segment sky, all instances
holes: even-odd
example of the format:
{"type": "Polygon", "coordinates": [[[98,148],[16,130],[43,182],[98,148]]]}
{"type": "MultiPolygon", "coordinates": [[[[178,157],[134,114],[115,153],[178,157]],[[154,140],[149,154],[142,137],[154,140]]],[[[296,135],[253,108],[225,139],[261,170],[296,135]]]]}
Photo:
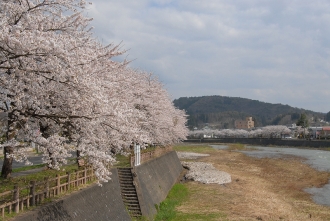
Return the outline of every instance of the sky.
{"type": "Polygon", "coordinates": [[[206,1],[194,0],[138,0],[134,1],[122,0],[89,0],[93,3],[87,8],[87,16],[94,18],[92,22],[94,35],[105,44],[121,44],[121,48],[128,50],[124,56],[115,59],[121,60],[126,59],[131,60],[130,67],[152,73],[162,82],[172,98],[216,95],[246,98],[265,102],[287,104],[291,106],[326,113],[330,111],[330,0],[210,0],[206,1]]]}

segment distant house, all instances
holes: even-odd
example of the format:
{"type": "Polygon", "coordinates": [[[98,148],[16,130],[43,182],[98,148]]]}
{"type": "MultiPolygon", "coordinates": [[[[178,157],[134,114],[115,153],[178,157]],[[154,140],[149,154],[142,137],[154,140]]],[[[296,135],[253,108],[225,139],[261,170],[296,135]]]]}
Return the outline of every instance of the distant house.
{"type": "Polygon", "coordinates": [[[322,137],[326,139],[329,139],[330,137],[330,127],[324,127],[322,128],[321,137],[322,137]]]}
{"type": "Polygon", "coordinates": [[[312,138],[318,138],[322,132],[322,129],[324,128],[320,127],[309,127],[309,130],[312,138]]]}
{"type": "Polygon", "coordinates": [[[236,120],[235,123],[235,128],[238,129],[247,129],[254,128],[254,120],[253,122],[252,117],[246,117],[246,119],[244,120],[236,120]]]}
{"type": "Polygon", "coordinates": [[[309,127],[309,129],[311,132],[312,137],[318,139],[329,139],[330,137],[330,127],[309,127]]]}

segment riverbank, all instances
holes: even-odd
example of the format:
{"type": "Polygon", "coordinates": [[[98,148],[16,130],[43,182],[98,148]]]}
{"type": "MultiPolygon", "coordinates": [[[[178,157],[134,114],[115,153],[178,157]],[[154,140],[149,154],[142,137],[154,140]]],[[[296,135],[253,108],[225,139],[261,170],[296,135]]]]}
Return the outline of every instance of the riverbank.
{"type": "Polygon", "coordinates": [[[186,200],[176,207],[178,220],[182,220],[186,216],[193,220],[193,217],[200,217],[196,220],[288,220],[292,221],[297,220],[330,220],[330,207],[316,204],[309,193],[305,192],[304,189],[312,187],[320,187],[325,185],[330,178],[330,172],[320,172],[306,164],[302,158],[291,156],[286,156],[282,158],[256,158],[247,156],[243,153],[237,152],[234,147],[227,150],[216,150],[204,144],[197,145],[185,143],[174,148],[178,151],[187,151],[211,155],[195,159],[189,161],[203,162],[212,164],[217,170],[228,172],[231,176],[232,182],[224,185],[214,184],[203,184],[199,182],[185,182],[184,184],[188,191],[188,196],[186,200]]]}
{"type": "Polygon", "coordinates": [[[299,139],[290,139],[270,138],[208,138],[204,139],[189,139],[184,141],[184,142],[189,143],[237,143],[250,145],[271,146],[281,146],[300,147],[321,148],[330,148],[330,141],[328,140],[319,140],[313,139],[315,140],[299,139]]]}

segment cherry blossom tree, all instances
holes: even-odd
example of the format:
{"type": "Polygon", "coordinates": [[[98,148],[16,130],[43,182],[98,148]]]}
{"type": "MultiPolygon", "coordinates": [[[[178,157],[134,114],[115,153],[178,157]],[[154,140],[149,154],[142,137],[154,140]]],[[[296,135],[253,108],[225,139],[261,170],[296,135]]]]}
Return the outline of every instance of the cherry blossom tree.
{"type": "Polygon", "coordinates": [[[184,112],[175,109],[162,85],[151,76],[126,68],[127,62],[114,62],[110,58],[125,53],[116,45],[103,46],[92,36],[89,26],[89,18],[84,17],[83,12],[86,2],[82,0],[27,0],[23,1],[9,0],[0,1],[0,108],[8,113],[7,141],[4,145],[5,158],[1,176],[6,177],[10,176],[12,159],[27,160],[23,147],[14,153],[14,146],[22,145],[17,138],[18,131],[23,131],[25,141],[34,141],[39,144],[44,153],[44,161],[52,168],[58,169],[73,150],[77,150],[94,168],[98,177],[102,182],[108,180],[110,173],[106,165],[114,161],[114,153],[125,152],[131,142],[168,144],[184,139],[188,131],[185,126],[186,118],[184,112]]]}
{"type": "Polygon", "coordinates": [[[248,135],[252,138],[258,138],[262,137],[263,131],[262,129],[258,128],[258,129],[250,131],[250,135],[248,135]]]}
{"type": "Polygon", "coordinates": [[[262,137],[275,138],[282,138],[280,137],[284,134],[290,134],[291,132],[291,130],[285,126],[279,125],[273,125],[271,126],[267,126],[262,128],[262,137]]]}
{"type": "Polygon", "coordinates": [[[140,73],[140,81],[138,86],[139,90],[134,93],[133,97],[134,99],[133,104],[140,117],[139,119],[140,131],[144,133],[142,137],[148,138],[136,140],[136,142],[151,143],[155,143],[163,145],[167,145],[176,142],[185,138],[188,132],[185,126],[186,120],[184,112],[175,108],[169,96],[160,82],[156,78],[149,74],[145,73],[140,73]]]}
{"type": "Polygon", "coordinates": [[[26,131],[26,138],[45,145],[48,138],[53,140],[49,143],[57,143],[57,148],[62,150],[53,152],[50,148],[46,148],[51,155],[57,154],[57,160],[67,156],[63,141],[55,142],[53,136],[38,138],[29,130],[27,123],[30,118],[40,119],[45,118],[63,126],[69,119],[90,118],[87,113],[92,113],[91,97],[96,97],[87,92],[91,88],[86,86],[92,75],[85,74],[97,64],[97,59],[105,57],[109,58],[115,55],[122,54],[113,46],[104,47],[93,39],[88,29],[90,19],[86,18],[78,10],[84,8],[86,2],[71,0],[47,0],[7,1],[1,1],[0,26],[0,78],[2,109],[8,112],[8,119],[7,142],[4,146],[5,159],[2,171],[2,176],[6,177],[10,175],[13,150],[14,146],[19,144],[15,139],[19,129],[26,131]],[[60,153],[65,153],[62,157],[60,153]]]}
{"type": "Polygon", "coordinates": [[[250,137],[251,138],[255,137],[272,138],[280,138],[284,134],[290,134],[291,130],[285,126],[281,125],[276,125],[272,126],[267,126],[253,130],[248,131],[248,130],[238,129],[234,129],[212,130],[201,130],[191,131],[189,132],[189,136],[198,137],[203,137],[204,134],[209,135],[213,134],[214,135],[220,138],[234,137],[237,138],[246,138],[250,137]]]}

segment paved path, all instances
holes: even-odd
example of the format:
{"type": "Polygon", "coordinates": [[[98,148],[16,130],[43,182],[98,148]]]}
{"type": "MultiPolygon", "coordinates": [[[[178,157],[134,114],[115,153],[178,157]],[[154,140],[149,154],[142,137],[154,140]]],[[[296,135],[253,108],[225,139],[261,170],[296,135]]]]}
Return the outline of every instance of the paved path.
{"type": "MultiPolygon", "coordinates": [[[[42,155],[41,154],[37,154],[33,152],[29,153],[29,158],[28,156],[29,161],[33,163],[33,165],[36,165],[43,164],[42,157],[42,155]]],[[[45,168],[43,166],[42,168],[38,168],[25,171],[18,172],[14,173],[11,174],[12,177],[24,176],[32,173],[36,173],[41,171],[45,168]]],[[[12,167],[13,169],[23,167],[25,166],[25,163],[23,161],[22,163],[14,161],[12,167]]],[[[2,168],[3,163],[3,159],[0,159],[0,173],[2,168]]],[[[73,157],[77,156],[76,155],[75,152],[72,153],[73,157]]]]}
{"type": "Polygon", "coordinates": [[[46,168],[44,167],[40,167],[42,168],[37,168],[25,171],[18,172],[14,173],[11,174],[11,177],[15,177],[24,176],[31,174],[40,172],[44,170],[46,168]]]}
{"type": "MultiPolygon", "coordinates": [[[[35,155],[32,155],[28,157],[29,161],[33,163],[33,165],[43,164],[42,159],[42,155],[38,155],[34,154],[35,155]]],[[[24,162],[20,163],[20,162],[13,161],[12,169],[13,168],[18,168],[26,166],[24,162]]],[[[0,159],[0,169],[2,169],[3,161],[3,159],[0,159]]]]}

